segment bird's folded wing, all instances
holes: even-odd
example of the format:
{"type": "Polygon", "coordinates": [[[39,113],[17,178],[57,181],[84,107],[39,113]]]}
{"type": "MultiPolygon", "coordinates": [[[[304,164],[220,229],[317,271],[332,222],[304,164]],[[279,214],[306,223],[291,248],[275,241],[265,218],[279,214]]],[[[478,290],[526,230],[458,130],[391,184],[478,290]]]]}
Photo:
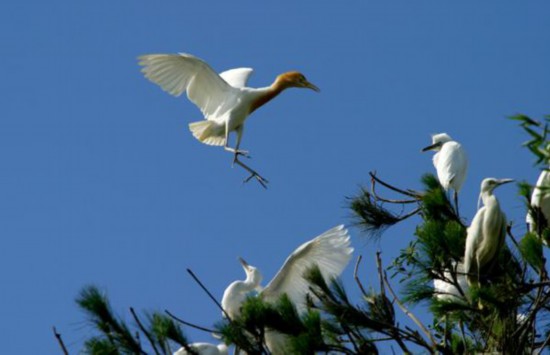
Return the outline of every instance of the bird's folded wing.
{"type": "Polygon", "coordinates": [[[229,84],[234,87],[238,88],[242,88],[246,86],[249,78],[253,72],[253,68],[234,68],[236,69],[231,69],[223,72],[218,75],[222,78],[229,84]]]}
{"type": "Polygon", "coordinates": [[[467,163],[467,158],[460,144],[455,142],[448,142],[444,147],[438,155],[437,153],[438,159],[433,163],[437,165],[438,174],[441,184],[447,187],[458,174],[464,174],[467,163]]]}
{"type": "Polygon", "coordinates": [[[467,234],[465,250],[464,267],[464,271],[468,274],[476,274],[478,270],[476,251],[479,247],[479,246],[483,241],[484,237],[483,232],[483,227],[485,216],[486,207],[484,206],[478,210],[471,223],[467,230],[467,234]]]}
{"type": "Polygon", "coordinates": [[[348,263],[352,255],[353,249],[350,245],[350,238],[348,232],[342,224],[305,243],[296,249],[287,259],[277,274],[266,287],[262,290],[261,294],[264,299],[272,302],[277,300],[282,295],[286,293],[292,302],[297,306],[298,310],[302,310],[305,306],[305,297],[309,290],[310,285],[303,277],[304,273],[314,265],[318,266],[323,276],[327,282],[332,278],[339,276],[348,263]]]}
{"type": "Polygon", "coordinates": [[[139,57],[139,64],[143,66],[142,71],[146,78],[159,85],[162,89],[175,96],[180,96],[183,92],[187,92],[188,97],[194,104],[198,106],[206,118],[210,116],[218,116],[224,113],[234,105],[236,98],[236,89],[230,85],[223,79],[205,62],[198,58],[188,54],[179,53],[181,54],[160,54],[144,55],[139,57]]]}
{"type": "MultiPolygon", "coordinates": [[[[540,208],[544,218],[548,219],[550,215],[550,171],[545,169],[541,173],[533,190],[531,198],[531,206],[540,208]]],[[[526,222],[530,224],[536,223],[534,217],[531,215],[532,211],[527,212],[526,222]]]]}

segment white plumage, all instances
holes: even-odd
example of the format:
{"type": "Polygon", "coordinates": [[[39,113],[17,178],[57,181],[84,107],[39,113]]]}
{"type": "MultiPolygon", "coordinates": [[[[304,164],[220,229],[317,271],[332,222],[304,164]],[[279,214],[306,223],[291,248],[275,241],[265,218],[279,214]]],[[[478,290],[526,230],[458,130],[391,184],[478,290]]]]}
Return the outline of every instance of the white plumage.
{"type": "Polygon", "coordinates": [[[456,275],[456,282],[460,290],[457,287],[452,281],[453,281],[451,270],[445,270],[443,275],[445,279],[434,279],[434,295],[438,300],[443,301],[453,301],[455,302],[464,300],[464,295],[466,295],[468,289],[468,285],[464,273],[464,267],[462,263],[460,263],[455,267],[455,262],[452,263],[453,271],[456,275]]]}
{"type": "MultiPolygon", "coordinates": [[[[531,200],[531,206],[535,208],[540,209],[541,215],[546,221],[546,226],[548,226],[550,219],[550,170],[545,169],[541,173],[537,181],[532,193],[531,200]]],[[[527,212],[526,221],[529,225],[529,230],[533,232],[537,232],[538,230],[536,223],[536,219],[531,214],[531,212],[527,212]]]]}
{"type": "Polygon", "coordinates": [[[290,72],[280,75],[271,86],[260,88],[245,87],[249,78],[253,71],[251,68],[239,68],[226,71],[218,75],[206,62],[189,54],[182,53],[178,54],[156,54],[139,56],[139,64],[143,66],[142,71],[146,78],[157,84],[164,90],[174,96],[179,96],[186,91],[188,97],[202,112],[206,121],[192,122],[189,127],[194,136],[203,143],[211,145],[224,145],[226,150],[239,154],[247,154],[243,151],[239,151],[245,121],[252,112],[276,96],[286,88],[295,87],[308,88],[319,91],[316,86],[308,82],[302,74],[295,72],[290,72]],[[228,143],[228,136],[231,131],[236,131],[237,139],[235,148],[229,148],[228,143]]]}
{"type": "Polygon", "coordinates": [[[461,144],[455,141],[446,133],[440,133],[432,136],[432,144],[422,151],[433,150],[437,152],[433,157],[433,163],[436,169],[439,182],[446,192],[453,188],[455,204],[458,212],[458,194],[466,178],[468,167],[468,159],[465,151],[461,144]]]}
{"type": "Polygon", "coordinates": [[[511,179],[505,179],[485,178],[481,184],[481,188],[480,197],[483,203],[483,207],[479,208],[470,225],[467,231],[467,235],[464,262],[464,268],[467,275],[467,280],[469,285],[478,283],[480,275],[489,272],[504,244],[506,231],[506,217],[501,209],[497,198],[493,194],[493,190],[500,185],[514,181],[511,179]]]}
{"type": "MultiPolygon", "coordinates": [[[[309,284],[303,277],[305,271],[317,264],[323,276],[327,282],[340,275],[343,270],[349,262],[354,249],[350,246],[350,237],[344,226],[340,225],[329,230],[317,237],[299,246],[286,260],[276,275],[265,288],[259,287],[262,277],[258,269],[247,264],[244,260],[240,259],[247,276],[244,281],[234,281],[225,290],[222,301],[222,307],[231,318],[238,316],[243,301],[253,290],[260,290],[260,297],[269,302],[276,302],[283,294],[287,294],[289,298],[297,308],[299,312],[305,310],[305,305],[306,296],[309,292],[309,284]]],[[[266,330],[266,344],[273,354],[284,354],[284,336],[266,330]]]]}
{"type": "MultiPolygon", "coordinates": [[[[188,345],[193,350],[199,355],[224,355],[228,354],[228,347],[224,344],[220,344],[216,345],[208,343],[203,343],[197,342],[199,343],[194,343],[188,345]]],[[[187,351],[183,346],[172,355],[191,355],[191,353],[187,351]]]]}

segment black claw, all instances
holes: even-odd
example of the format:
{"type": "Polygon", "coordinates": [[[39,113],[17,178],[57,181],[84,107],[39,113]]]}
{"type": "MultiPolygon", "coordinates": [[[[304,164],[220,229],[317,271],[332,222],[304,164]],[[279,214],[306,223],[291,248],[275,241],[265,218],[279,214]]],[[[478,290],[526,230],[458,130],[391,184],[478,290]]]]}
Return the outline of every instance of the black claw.
{"type": "Polygon", "coordinates": [[[267,186],[268,180],[264,179],[264,178],[257,174],[252,173],[249,177],[244,180],[242,184],[247,183],[253,178],[257,178],[256,179],[265,189],[267,189],[267,186]]]}

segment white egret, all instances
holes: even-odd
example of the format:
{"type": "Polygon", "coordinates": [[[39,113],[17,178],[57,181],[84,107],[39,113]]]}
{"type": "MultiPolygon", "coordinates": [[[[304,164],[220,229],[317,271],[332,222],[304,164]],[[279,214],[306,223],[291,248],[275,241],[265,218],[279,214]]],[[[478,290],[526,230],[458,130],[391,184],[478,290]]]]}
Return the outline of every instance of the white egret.
{"type": "MultiPolygon", "coordinates": [[[[192,343],[188,345],[190,349],[192,349],[196,354],[201,355],[228,355],[228,349],[227,345],[223,344],[223,343],[216,345],[208,343],[196,342],[198,343],[192,343]]],[[[172,355],[191,355],[192,353],[187,351],[183,346],[172,355]]]]}
{"type": "Polygon", "coordinates": [[[467,275],[467,281],[470,286],[479,282],[479,275],[489,272],[498,256],[500,251],[504,244],[507,224],[506,217],[501,209],[497,198],[493,194],[493,190],[500,185],[514,181],[513,179],[505,179],[485,178],[481,184],[480,198],[484,206],[479,208],[470,225],[467,232],[464,262],[464,269],[467,275]]]}
{"type": "MultiPolygon", "coordinates": [[[[531,198],[531,205],[536,211],[540,211],[541,215],[536,218],[533,216],[531,211],[527,212],[526,221],[529,225],[529,230],[532,232],[536,232],[540,233],[540,229],[547,227],[550,220],[550,170],[546,169],[541,172],[541,173],[533,190],[531,198]],[[543,222],[543,226],[538,226],[536,223],[537,220],[543,222]],[[544,221],[541,221],[543,217],[544,221]]],[[[544,241],[545,245],[546,241],[544,241]]]]}
{"type": "Polygon", "coordinates": [[[266,180],[237,159],[239,155],[247,156],[249,152],[239,149],[244,129],[244,122],[250,114],[289,87],[308,88],[318,92],[320,90],[305,78],[303,74],[293,71],[279,75],[270,86],[259,88],[251,88],[246,86],[248,80],[254,69],[249,68],[239,68],[226,71],[218,75],[206,62],[189,54],[182,53],[178,54],[157,54],[143,55],[138,58],[145,77],[157,84],[165,91],[175,96],[179,96],[186,91],[188,97],[201,111],[206,120],[190,123],[189,127],[193,135],[201,142],[210,145],[223,146],[226,150],[234,153],[234,160],[250,172],[265,187],[266,180]],[[229,146],[229,132],[236,132],[236,143],[234,148],[229,146]]]}
{"type": "Polygon", "coordinates": [[[454,302],[463,300],[464,296],[467,292],[468,286],[464,272],[464,267],[462,263],[458,263],[458,266],[455,262],[452,263],[453,271],[456,275],[456,284],[453,282],[453,278],[451,270],[446,269],[444,272],[444,280],[440,279],[433,279],[434,289],[434,297],[441,301],[454,301],[454,302]],[[457,283],[459,288],[458,289],[456,285],[457,283]]]}
{"type": "MultiPolygon", "coordinates": [[[[349,262],[352,255],[353,249],[350,245],[350,238],[348,232],[342,224],[325,232],[319,236],[299,246],[286,260],[276,275],[263,290],[260,285],[262,276],[258,269],[248,264],[240,257],[240,261],[246,273],[246,279],[242,281],[235,281],[230,284],[225,291],[222,300],[222,307],[230,318],[237,317],[240,313],[242,302],[255,290],[260,290],[259,294],[266,302],[275,302],[285,293],[301,313],[306,307],[306,296],[309,292],[310,285],[304,277],[304,272],[317,264],[324,278],[328,282],[333,278],[339,276],[349,262]]],[[[285,343],[284,336],[271,331],[266,331],[265,339],[267,346],[273,354],[284,354],[285,343]]]]}
{"type": "Polygon", "coordinates": [[[454,202],[458,214],[458,194],[465,180],[468,167],[468,159],[464,149],[461,144],[455,141],[446,133],[441,133],[432,135],[432,145],[422,149],[423,152],[433,150],[437,152],[433,157],[433,163],[436,169],[439,181],[443,188],[448,191],[452,188],[454,191],[454,202]]]}

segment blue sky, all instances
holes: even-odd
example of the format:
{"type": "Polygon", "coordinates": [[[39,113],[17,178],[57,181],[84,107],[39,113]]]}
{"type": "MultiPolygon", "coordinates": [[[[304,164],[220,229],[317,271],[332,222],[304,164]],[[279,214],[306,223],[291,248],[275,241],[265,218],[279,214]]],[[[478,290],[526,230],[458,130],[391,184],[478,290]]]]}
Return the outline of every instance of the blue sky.
{"type": "MultiPolygon", "coordinates": [[[[108,293],[117,312],[131,322],[128,306],[141,310],[170,310],[188,321],[209,325],[220,319],[220,312],[185,272],[186,267],[193,270],[218,298],[230,282],[244,275],[236,257],[241,256],[261,269],[268,282],[289,253],[301,243],[338,224],[350,222],[345,196],[354,195],[373,169],[384,179],[404,187],[420,188],[419,176],[432,171],[431,154],[420,154],[420,149],[430,143],[430,134],[445,131],[463,144],[470,157],[470,171],[460,197],[462,215],[470,220],[475,212],[480,181],[486,176],[509,177],[534,182],[539,174],[526,150],[519,146],[527,138],[506,116],[521,112],[538,119],[550,112],[550,6],[549,2],[469,1],[453,4],[431,1],[352,1],[345,4],[284,1],[259,4],[255,1],[219,2],[197,1],[30,1],[7,2],[0,6],[1,60],[2,64],[0,134],[0,331],[5,354],[60,353],[50,328],[55,324],[73,354],[93,331],[73,301],[83,285],[96,284],[108,293]],[[256,69],[249,85],[263,87],[284,71],[300,70],[323,91],[318,94],[308,90],[290,90],[253,114],[247,124],[241,148],[251,150],[251,164],[271,181],[267,191],[255,183],[241,184],[246,175],[240,168],[231,168],[231,155],[221,149],[202,145],[189,134],[187,124],[201,118],[200,112],[185,98],[173,98],[142,77],[136,59],[140,54],[188,52],[207,60],[217,71],[246,66],[256,69]]],[[[363,254],[363,283],[376,285],[372,255],[380,248],[386,262],[413,238],[414,221],[387,231],[380,243],[370,243],[357,230],[351,229],[356,255],[363,254]]],[[[518,234],[524,230],[524,208],[513,185],[496,191],[518,234]]],[[[349,267],[343,275],[351,295],[358,294],[349,267]]],[[[194,341],[210,340],[208,335],[185,329],[194,341]]]]}

